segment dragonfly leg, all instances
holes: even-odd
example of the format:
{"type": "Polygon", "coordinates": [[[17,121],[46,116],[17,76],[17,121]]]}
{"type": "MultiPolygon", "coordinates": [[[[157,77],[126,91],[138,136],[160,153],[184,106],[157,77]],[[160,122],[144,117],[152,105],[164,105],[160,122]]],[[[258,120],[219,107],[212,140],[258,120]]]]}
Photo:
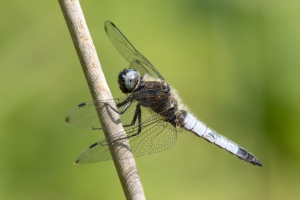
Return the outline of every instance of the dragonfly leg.
{"type": "MultiPolygon", "coordinates": [[[[126,100],[118,104],[117,103],[117,107],[119,107],[125,104],[128,104],[120,111],[119,111],[114,108],[109,104],[107,103],[103,103],[106,105],[110,108],[115,112],[119,114],[120,115],[121,115],[129,108],[132,103],[132,101],[130,101],[126,99],[126,100]]],[[[96,128],[92,127],[93,130],[98,130],[103,128],[96,128]]]]}
{"type": "MultiPolygon", "coordinates": [[[[121,115],[129,108],[132,103],[132,101],[126,100],[122,102],[118,104],[117,103],[117,107],[124,106],[122,105],[127,104],[121,111],[117,111],[108,104],[107,104],[108,106],[119,114],[121,115]]],[[[123,127],[128,127],[134,125],[136,121],[137,117],[139,113],[140,112],[141,112],[140,106],[139,103],[136,107],[135,113],[131,123],[129,124],[123,125],[123,127]]]]}
{"type": "Polygon", "coordinates": [[[106,105],[110,108],[117,113],[121,115],[129,108],[132,103],[132,101],[126,100],[122,102],[117,104],[117,107],[120,107],[124,105],[126,106],[120,111],[119,111],[114,108],[109,104],[107,103],[103,103],[106,105]],[[125,105],[126,104],[128,105],[125,105]]]}
{"type": "Polygon", "coordinates": [[[137,133],[127,136],[127,138],[133,137],[141,133],[142,128],[141,125],[142,127],[142,122],[141,113],[140,104],[137,104],[136,111],[137,116],[138,120],[138,129],[137,133]]]}
{"type": "Polygon", "coordinates": [[[118,113],[121,115],[129,108],[132,103],[132,101],[130,101],[126,104],[128,105],[124,105],[126,106],[118,113]]]}
{"type": "Polygon", "coordinates": [[[138,118],[138,113],[142,111],[140,111],[140,107],[139,103],[136,107],[136,108],[133,119],[132,120],[130,124],[126,124],[122,126],[124,127],[128,127],[133,126],[136,122],[137,116],[138,118]]]}
{"type": "Polygon", "coordinates": [[[140,105],[139,103],[136,107],[135,115],[136,115],[133,120],[134,121],[136,121],[136,117],[138,120],[138,131],[135,133],[131,135],[126,136],[126,137],[119,138],[113,139],[115,138],[111,138],[100,143],[103,147],[104,146],[114,142],[130,138],[135,136],[141,133],[142,128],[141,125],[142,120],[141,117],[141,112],[140,105]]]}

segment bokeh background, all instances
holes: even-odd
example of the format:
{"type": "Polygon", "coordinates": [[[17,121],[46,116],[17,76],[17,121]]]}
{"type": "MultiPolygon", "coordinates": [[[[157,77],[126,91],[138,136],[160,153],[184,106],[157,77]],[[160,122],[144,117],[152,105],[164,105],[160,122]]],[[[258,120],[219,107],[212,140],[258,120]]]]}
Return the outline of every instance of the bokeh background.
{"type": "MultiPolygon", "coordinates": [[[[128,65],[115,49],[106,36],[103,26],[105,20],[112,20],[134,45],[139,50],[152,62],[170,84],[178,90],[183,100],[196,115],[209,126],[247,149],[259,158],[265,164],[263,168],[253,166],[238,159],[234,156],[185,131],[179,133],[177,144],[167,151],[149,156],[141,157],[136,160],[147,199],[283,199],[300,199],[300,150],[299,146],[300,136],[300,2],[293,0],[282,1],[264,0],[245,1],[235,0],[220,1],[214,0],[182,1],[127,1],[113,0],[109,1],[90,0],[80,2],[94,42],[108,83],[115,97],[121,96],[117,83],[117,73],[128,65]]],[[[14,1],[2,0],[0,10],[0,64],[1,68],[0,79],[0,199],[125,199],[112,161],[83,165],[72,165],[79,154],[91,144],[103,138],[103,133],[83,130],[68,126],[64,123],[64,118],[70,109],[77,104],[91,99],[85,79],[64,19],[57,1],[14,1]]]]}

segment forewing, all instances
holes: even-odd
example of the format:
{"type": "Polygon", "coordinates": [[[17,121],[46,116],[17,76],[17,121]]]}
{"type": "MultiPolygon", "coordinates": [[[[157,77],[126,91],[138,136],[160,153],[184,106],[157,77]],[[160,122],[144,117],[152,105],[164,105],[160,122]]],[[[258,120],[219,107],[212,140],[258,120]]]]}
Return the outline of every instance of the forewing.
{"type": "Polygon", "coordinates": [[[135,48],[129,41],[122,33],[112,22],[106,20],[105,25],[105,30],[109,38],[115,47],[124,58],[130,63],[130,67],[133,68],[137,69],[138,71],[141,75],[148,74],[149,74],[157,78],[164,80],[164,79],[161,75],[149,61],[137,50],[135,48]]]}
{"type": "MultiPolygon", "coordinates": [[[[98,104],[101,106],[105,106],[106,109],[110,109],[110,112],[115,112],[111,108],[107,106],[108,104],[112,105],[121,103],[127,99],[132,97],[129,95],[116,99],[97,101],[96,102],[92,101],[82,103],[73,108],[66,116],[66,122],[71,125],[80,128],[93,130],[97,130],[101,129],[101,124],[100,124],[95,105],[98,104]]],[[[142,91],[136,92],[132,101],[133,101],[129,108],[120,116],[122,124],[126,125],[131,123],[135,113],[138,101],[144,101],[143,89],[142,91]]],[[[153,90],[151,94],[151,90],[147,90],[148,94],[147,93],[148,102],[155,102],[157,96],[161,96],[159,101],[163,101],[161,98],[166,95],[159,95],[165,91],[153,90]],[[149,98],[153,98],[153,100],[149,100],[149,98]]],[[[143,119],[150,118],[149,114],[155,115],[158,114],[151,111],[149,111],[144,113],[143,119]]],[[[118,107],[119,112],[123,110],[126,104],[118,107]]],[[[110,116],[106,116],[104,120],[111,120],[110,116]]]]}
{"type": "MultiPolygon", "coordinates": [[[[122,98],[99,101],[96,102],[92,101],[82,103],[73,108],[67,115],[66,118],[66,122],[71,125],[76,127],[85,129],[96,130],[101,129],[101,124],[100,124],[95,105],[98,104],[101,106],[105,106],[105,108],[110,109],[112,113],[114,111],[106,105],[108,104],[113,105],[113,104],[117,104],[125,100],[128,97],[124,97],[122,98]]],[[[119,110],[123,109],[124,106],[123,106],[119,108],[119,110]]],[[[108,117],[107,115],[106,120],[110,119],[109,115],[108,117]]],[[[124,115],[125,118],[128,115],[124,115]]]]}
{"type": "Polygon", "coordinates": [[[65,120],[67,123],[76,127],[87,129],[93,129],[93,127],[101,127],[94,103],[93,101],[88,101],[90,102],[85,102],[78,105],[71,110],[67,115],[65,120]]]}
{"type": "MultiPolygon", "coordinates": [[[[148,108],[142,107],[142,118],[146,118],[142,122],[142,129],[141,133],[133,137],[129,136],[136,134],[140,125],[135,125],[124,129],[129,137],[130,145],[134,157],[137,157],[159,152],[167,149],[174,145],[176,141],[177,137],[177,132],[176,128],[169,123],[164,121],[164,118],[159,114],[155,113],[148,108]]],[[[102,140],[92,145],[81,154],[77,160],[76,163],[80,164],[98,162],[108,160],[112,158],[108,148],[107,141],[120,141],[120,136],[116,133],[114,137],[107,140],[102,140]]],[[[129,157],[124,156],[120,159],[128,159],[129,157]]]]}

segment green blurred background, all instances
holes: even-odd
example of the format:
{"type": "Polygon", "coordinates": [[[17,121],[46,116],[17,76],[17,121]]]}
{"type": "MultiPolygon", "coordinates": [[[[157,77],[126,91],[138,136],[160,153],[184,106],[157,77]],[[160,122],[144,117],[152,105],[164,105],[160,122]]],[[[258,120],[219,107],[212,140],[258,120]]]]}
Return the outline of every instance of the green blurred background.
{"type": "MultiPolygon", "coordinates": [[[[300,199],[300,151],[299,147],[300,135],[300,90],[300,2],[294,0],[282,1],[263,0],[245,1],[235,0],[219,1],[215,0],[189,1],[108,1],[91,0],[81,2],[82,7],[108,83],[115,97],[121,96],[117,83],[117,73],[128,65],[115,49],[106,36],[103,26],[105,20],[112,20],[136,47],[152,62],[170,84],[178,90],[183,100],[197,116],[209,126],[247,149],[259,158],[265,164],[263,168],[253,166],[238,159],[234,156],[185,131],[179,134],[177,144],[167,151],[149,156],[141,157],[136,160],[147,199],[300,199]]],[[[72,165],[79,154],[92,143],[103,138],[103,133],[78,129],[65,124],[64,117],[71,108],[77,104],[91,99],[87,85],[63,16],[57,1],[14,1],[2,0],[0,10],[1,21],[0,42],[0,86],[1,90],[0,129],[0,199],[125,199],[112,161],[83,165],[72,165]]]]}

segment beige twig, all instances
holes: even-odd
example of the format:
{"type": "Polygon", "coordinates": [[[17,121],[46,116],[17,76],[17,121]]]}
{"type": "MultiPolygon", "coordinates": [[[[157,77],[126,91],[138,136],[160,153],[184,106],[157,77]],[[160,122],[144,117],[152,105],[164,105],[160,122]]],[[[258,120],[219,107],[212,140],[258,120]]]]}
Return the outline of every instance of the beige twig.
{"type": "MultiPolygon", "coordinates": [[[[78,0],[58,0],[68,27],[75,47],[83,70],[94,102],[103,99],[112,99],[112,96],[103,73],[101,67],[94,45],[87,26],[85,20],[80,4],[78,0]]],[[[116,142],[109,146],[115,166],[127,200],[144,200],[145,198],[143,189],[134,159],[121,159],[124,155],[127,157],[133,157],[125,154],[130,154],[128,141],[124,141],[120,142],[116,142]]],[[[96,105],[99,118],[101,124],[106,138],[110,137],[114,133],[118,133],[123,131],[122,124],[115,122],[119,122],[119,115],[110,109],[104,109],[104,106],[96,105]],[[107,116],[111,116],[112,120],[107,120],[107,116]]]]}

